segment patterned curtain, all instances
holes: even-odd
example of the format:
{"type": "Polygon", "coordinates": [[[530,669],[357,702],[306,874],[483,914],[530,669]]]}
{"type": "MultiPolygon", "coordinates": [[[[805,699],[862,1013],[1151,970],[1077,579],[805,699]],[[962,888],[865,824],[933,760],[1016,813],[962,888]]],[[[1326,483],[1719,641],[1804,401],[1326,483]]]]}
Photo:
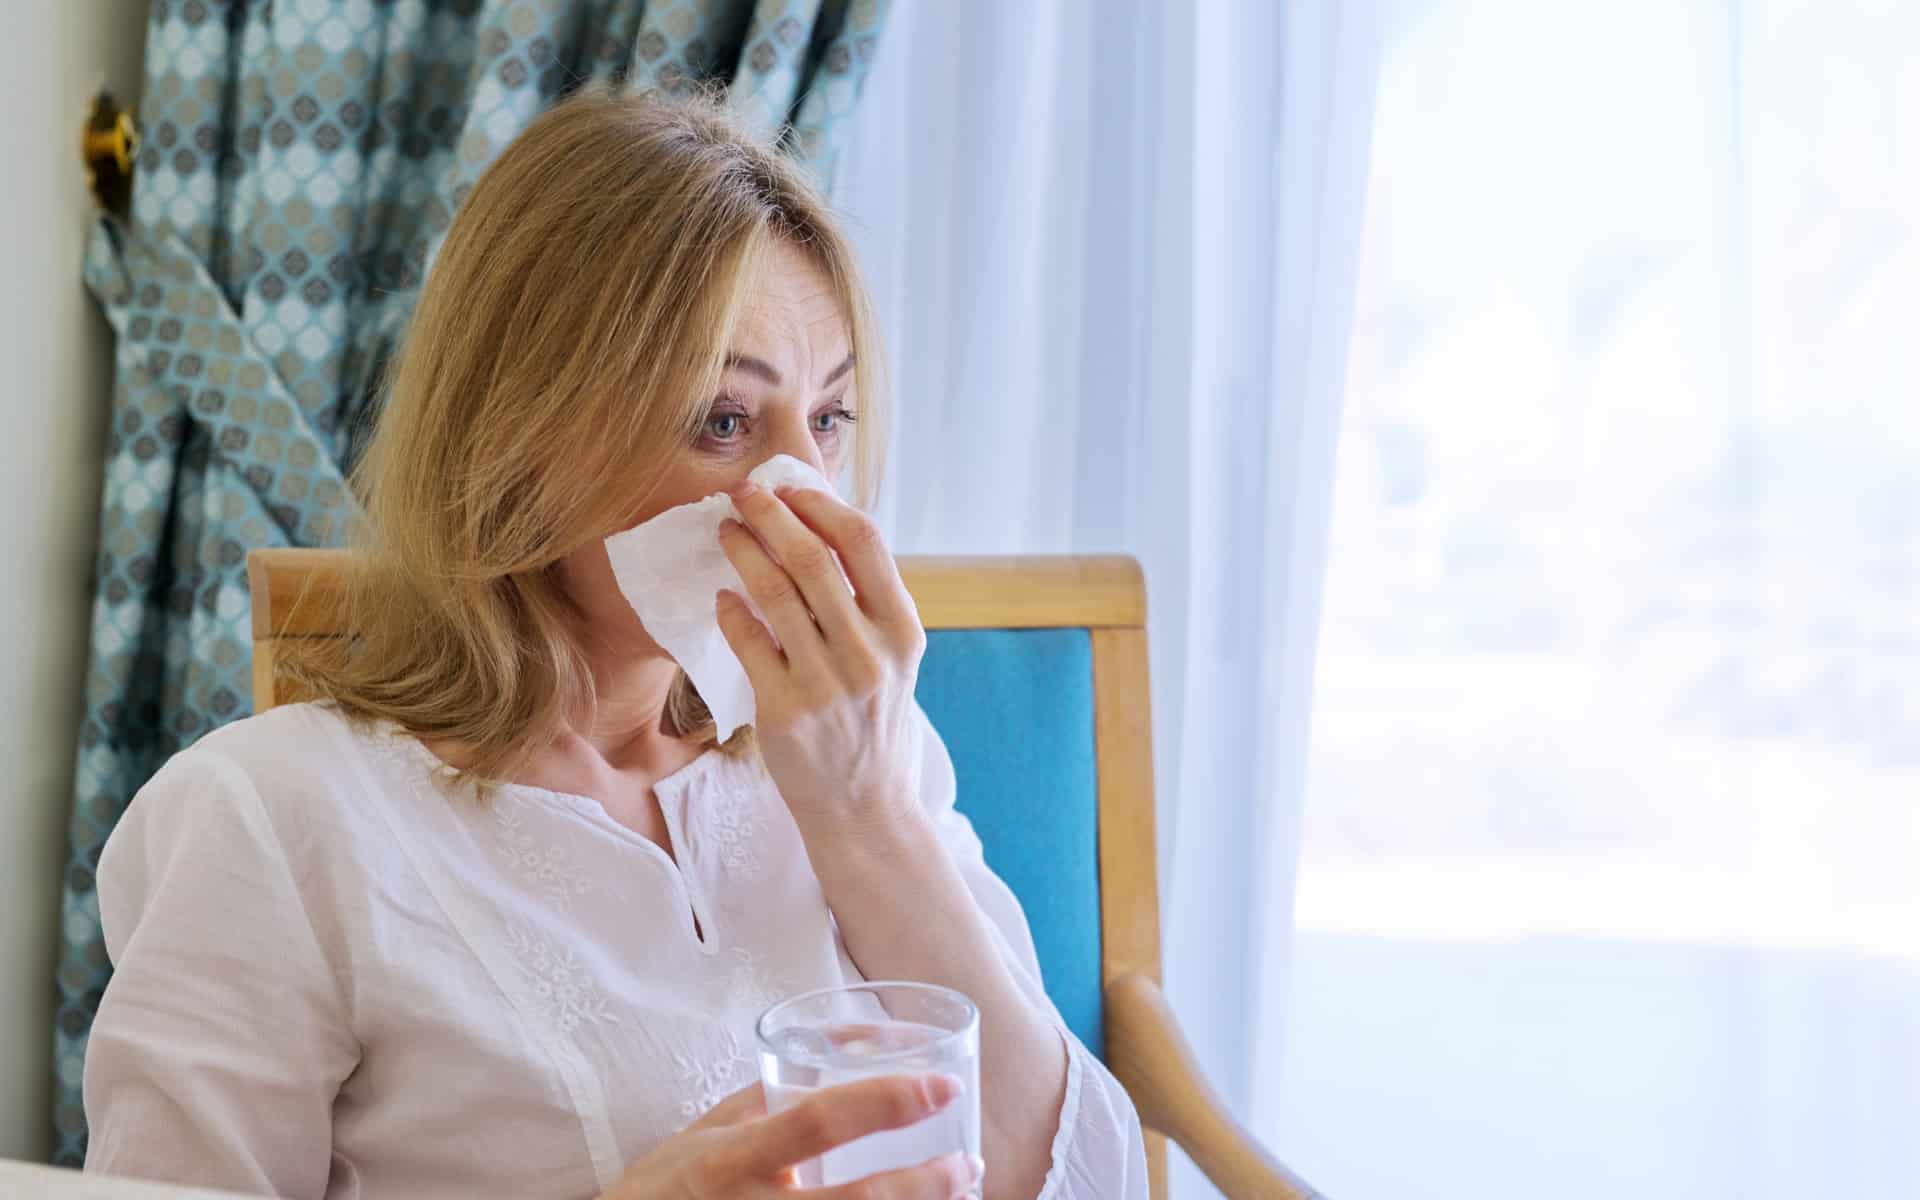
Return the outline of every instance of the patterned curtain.
{"type": "Polygon", "coordinates": [[[83,729],[80,735],[57,981],[55,1162],[78,1166],[87,1139],[80,1090],[87,1033],[109,975],[92,881],[100,849],[133,793],[170,754],[249,710],[251,655],[244,556],[251,547],[337,543],[355,515],[344,476],[370,424],[380,368],[409,314],[427,259],[477,175],[532,118],[585,81],[686,92],[703,80],[726,80],[728,100],[830,179],[838,144],[870,66],[890,0],[152,0],[132,220],[100,219],[88,246],[84,274],[118,336],[83,729]]]}

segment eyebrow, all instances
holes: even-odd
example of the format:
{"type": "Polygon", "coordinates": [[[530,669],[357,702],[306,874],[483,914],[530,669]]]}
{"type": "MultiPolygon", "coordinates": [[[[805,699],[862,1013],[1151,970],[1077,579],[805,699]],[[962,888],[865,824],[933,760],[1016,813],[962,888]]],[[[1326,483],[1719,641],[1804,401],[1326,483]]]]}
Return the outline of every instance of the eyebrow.
{"type": "MultiPolygon", "coordinates": [[[[725,364],[726,369],[739,370],[756,377],[773,386],[781,386],[782,377],[770,364],[754,356],[729,351],[725,364]]],[[[855,364],[855,356],[851,353],[822,380],[819,386],[823,388],[830,386],[849,372],[855,364]]]]}

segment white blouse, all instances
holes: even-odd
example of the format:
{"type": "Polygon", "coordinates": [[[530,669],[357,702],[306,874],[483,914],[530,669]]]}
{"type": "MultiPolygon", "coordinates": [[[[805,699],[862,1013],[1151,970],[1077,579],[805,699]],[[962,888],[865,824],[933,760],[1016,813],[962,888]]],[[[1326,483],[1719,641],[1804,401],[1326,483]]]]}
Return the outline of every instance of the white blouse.
{"type": "MultiPolygon", "coordinates": [[[[136,797],[106,845],[98,871],[99,912],[115,972],[94,1022],[84,1071],[89,1170],[304,1198],[589,1197],[611,1186],[631,1162],[757,1076],[752,1023],[772,1001],[805,990],[858,980],[789,813],[758,757],[709,752],[655,786],[674,854],[616,822],[592,799],[510,784],[480,805],[422,744],[396,730],[363,730],[327,706],[295,704],[225,727],[172,759],[136,797]]],[[[1105,1067],[1060,1025],[1069,1053],[1068,1081],[1043,1196],[1052,1200],[1146,1200],[1142,1136],[1131,1102],[1105,1067]]],[[[1060,1021],[1042,991],[1032,940],[1015,896],[988,868],[968,820],[954,809],[955,778],[945,749],[923,717],[923,799],[1027,994],[1060,1021]]]]}

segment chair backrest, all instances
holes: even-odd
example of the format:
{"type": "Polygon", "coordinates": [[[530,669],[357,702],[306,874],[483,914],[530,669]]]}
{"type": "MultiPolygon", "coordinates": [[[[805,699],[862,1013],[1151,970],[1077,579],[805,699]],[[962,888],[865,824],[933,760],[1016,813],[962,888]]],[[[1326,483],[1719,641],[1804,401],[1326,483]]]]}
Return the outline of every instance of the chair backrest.
{"type": "MultiPolygon", "coordinates": [[[[1019,897],[1032,929],[1047,991],[1072,1029],[1096,1053],[1103,1052],[1103,996],[1106,983],[1129,971],[1160,977],[1159,935],[1144,584],[1136,562],[1122,557],[906,558],[899,564],[930,636],[916,695],[951,751],[958,782],[958,802],[982,838],[987,860],[1019,897]]],[[[293,699],[275,677],[278,652],[289,639],[345,636],[343,585],[349,555],[337,550],[267,549],[250,553],[256,712],[293,699]]],[[[1148,1135],[1155,1195],[1164,1195],[1164,1150],[1158,1135],[1148,1135]]]]}

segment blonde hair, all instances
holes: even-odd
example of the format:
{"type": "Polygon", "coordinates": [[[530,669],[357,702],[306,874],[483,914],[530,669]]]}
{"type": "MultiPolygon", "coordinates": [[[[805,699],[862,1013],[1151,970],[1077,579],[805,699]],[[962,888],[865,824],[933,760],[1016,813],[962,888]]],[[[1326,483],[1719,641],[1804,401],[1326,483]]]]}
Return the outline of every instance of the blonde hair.
{"type": "MultiPolygon", "coordinates": [[[[568,719],[591,712],[595,699],[574,609],[561,584],[560,563],[572,552],[625,526],[665,475],[672,451],[695,437],[719,382],[728,343],[759,262],[778,241],[800,248],[833,284],[849,327],[861,416],[852,450],[858,499],[870,502],[878,471],[881,353],[852,249],[801,167],[755,137],[712,99],[671,100],[590,90],[541,115],[490,165],[461,206],[428,274],[390,380],[384,410],[354,482],[366,508],[346,604],[351,637],[313,641],[286,664],[294,685],[358,718],[392,722],[415,735],[460,743],[464,772],[482,783],[501,778],[568,719]]],[[[715,729],[685,673],[675,680],[662,721],[667,733],[712,745],[715,729]]]]}

